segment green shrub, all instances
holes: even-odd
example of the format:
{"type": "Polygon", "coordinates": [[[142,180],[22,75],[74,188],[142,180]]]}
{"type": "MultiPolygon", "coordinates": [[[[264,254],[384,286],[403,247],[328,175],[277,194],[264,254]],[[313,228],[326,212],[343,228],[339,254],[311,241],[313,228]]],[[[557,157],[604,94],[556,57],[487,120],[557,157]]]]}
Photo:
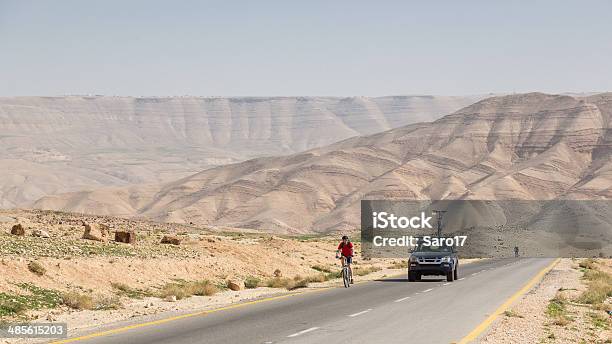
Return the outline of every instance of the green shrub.
{"type": "Polygon", "coordinates": [[[261,281],[259,278],[251,276],[248,276],[245,280],[244,282],[245,288],[249,289],[253,289],[259,287],[261,282],[261,281]]]}
{"type": "Polygon", "coordinates": [[[61,293],[55,290],[42,288],[36,286],[30,283],[20,283],[15,285],[27,292],[29,294],[16,294],[0,292],[0,317],[18,315],[28,310],[35,310],[43,308],[54,308],[61,304],[61,293]]]}

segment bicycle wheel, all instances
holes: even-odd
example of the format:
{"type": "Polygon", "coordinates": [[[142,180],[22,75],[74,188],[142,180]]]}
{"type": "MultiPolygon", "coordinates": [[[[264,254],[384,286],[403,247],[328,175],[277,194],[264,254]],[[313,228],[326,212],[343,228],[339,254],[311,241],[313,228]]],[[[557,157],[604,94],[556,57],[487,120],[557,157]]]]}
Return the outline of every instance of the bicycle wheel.
{"type": "Polygon", "coordinates": [[[342,273],[343,281],[345,288],[348,288],[350,285],[350,281],[349,277],[348,268],[344,267],[346,268],[343,268],[342,273]]]}

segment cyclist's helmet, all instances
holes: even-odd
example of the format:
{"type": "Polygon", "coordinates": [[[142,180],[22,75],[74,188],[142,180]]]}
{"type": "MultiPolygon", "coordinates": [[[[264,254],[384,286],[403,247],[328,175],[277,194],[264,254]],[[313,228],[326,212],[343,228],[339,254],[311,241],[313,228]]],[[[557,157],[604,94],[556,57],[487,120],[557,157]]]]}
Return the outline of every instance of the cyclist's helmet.
{"type": "Polygon", "coordinates": [[[347,235],[343,235],[345,236],[342,236],[342,240],[348,240],[349,239],[347,235]]]}

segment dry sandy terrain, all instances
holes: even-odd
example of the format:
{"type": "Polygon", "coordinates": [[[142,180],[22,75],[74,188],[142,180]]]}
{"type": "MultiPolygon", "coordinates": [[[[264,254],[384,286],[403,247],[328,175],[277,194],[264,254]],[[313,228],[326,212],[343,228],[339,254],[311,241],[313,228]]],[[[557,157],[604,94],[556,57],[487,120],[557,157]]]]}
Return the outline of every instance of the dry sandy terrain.
{"type": "MultiPolygon", "coordinates": [[[[608,297],[603,309],[594,309],[590,305],[580,304],[572,301],[581,295],[587,288],[581,270],[578,265],[579,260],[562,259],[544,278],[541,282],[499,319],[482,339],[480,343],[493,343],[497,344],[518,343],[610,343],[612,339],[612,319],[604,310],[612,310],[612,298],[608,297]],[[568,320],[559,321],[557,317],[551,315],[549,308],[554,298],[562,298],[565,309],[563,317],[568,320]]],[[[600,268],[612,274],[612,260],[599,259],[600,268]]]]}
{"type": "MultiPolygon", "coordinates": [[[[339,267],[334,255],[338,239],[329,237],[281,237],[263,233],[221,231],[217,229],[165,224],[44,211],[6,211],[0,211],[0,318],[4,320],[29,319],[65,321],[75,330],[146,315],[211,308],[268,295],[288,293],[288,289],[282,286],[271,288],[267,287],[266,281],[274,280],[275,273],[293,281],[311,278],[310,283],[301,287],[320,288],[338,284],[337,278],[323,279],[328,271],[337,272],[339,267]],[[70,293],[78,295],[90,295],[97,307],[109,308],[97,310],[75,310],[61,303],[52,307],[32,307],[20,313],[7,314],[12,299],[19,295],[33,300],[38,292],[46,301],[70,293]],[[81,222],[108,224],[113,230],[134,229],[138,236],[135,245],[82,239],[83,229],[81,222]],[[218,292],[209,296],[194,296],[169,303],[161,294],[169,284],[184,284],[203,280],[210,281],[218,292]],[[183,240],[179,246],[159,244],[161,236],[172,233],[183,240]],[[26,230],[26,236],[10,235],[10,229],[17,223],[21,223],[26,230]],[[259,288],[245,289],[245,281],[248,277],[262,280],[259,288]],[[42,229],[49,233],[49,238],[32,237],[32,231],[42,229]],[[44,273],[38,275],[29,267],[34,261],[44,268],[44,273]],[[235,281],[242,290],[234,291],[227,289],[227,280],[235,281]]],[[[371,273],[356,277],[356,282],[404,272],[402,266],[392,266],[400,260],[377,260],[365,261],[356,258],[355,271],[371,269],[371,273]]],[[[359,243],[355,244],[359,255],[359,243]]]]}
{"type": "Polygon", "coordinates": [[[43,196],[63,192],[91,190],[106,186],[125,186],[135,184],[164,182],[193,174],[206,168],[262,156],[288,154],[332,143],[349,137],[377,132],[421,121],[431,121],[472,103],[483,97],[400,96],[375,98],[361,97],[339,98],[323,97],[214,98],[194,97],[170,97],[148,98],[89,96],[68,96],[64,97],[0,97],[0,208],[10,208],[27,205],[43,196]]]}
{"type": "MultiPolygon", "coordinates": [[[[609,120],[612,112],[612,93],[583,98],[533,93],[486,99],[433,122],[415,124],[368,136],[352,138],[338,143],[288,156],[264,158],[214,168],[170,183],[154,186],[106,189],[45,197],[35,204],[40,208],[128,216],[141,216],[160,221],[205,224],[221,224],[233,227],[260,229],[280,233],[332,232],[359,228],[359,208],[361,199],[513,199],[530,200],[563,199],[612,199],[612,139],[609,120]]],[[[607,231],[604,238],[609,241],[611,234],[607,231]]]]}

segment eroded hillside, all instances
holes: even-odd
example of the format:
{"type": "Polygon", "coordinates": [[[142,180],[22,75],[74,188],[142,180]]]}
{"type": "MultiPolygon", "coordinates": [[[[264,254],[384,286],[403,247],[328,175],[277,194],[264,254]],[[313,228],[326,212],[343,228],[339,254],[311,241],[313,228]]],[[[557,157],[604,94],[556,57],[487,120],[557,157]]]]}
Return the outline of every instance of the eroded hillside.
{"type": "Polygon", "coordinates": [[[610,114],[612,94],[603,94],[585,98],[533,93],[486,99],[433,122],[414,124],[372,135],[353,138],[327,146],[287,156],[254,159],[241,163],[212,168],[185,178],[158,186],[106,189],[47,197],[37,202],[36,207],[91,213],[116,214],[124,216],[141,216],[161,221],[213,224],[291,233],[352,230],[359,227],[359,200],[364,199],[517,199],[532,200],[566,198],[573,199],[599,199],[612,197],[612,178],[610,114]]]}
{"type": "Polygon", "coordinates": [[[0,207],[29,206],[31,202],[47,195],[71,191],[92,190],[102,187],[165,182],[194,174],[206,168],[262,156],[290,154],[328,144],[353,136],[373,133],[420,121],[430,121],[474,102],[481,97],[398,96],[377,98],[357,97],[344,98],[322,97],[219,98],[189,97],[147,98],[91,96],[69,96],[65,97],[14,97],[0,98],[0,167],[2,174],[0,181],[0,207]]]}

